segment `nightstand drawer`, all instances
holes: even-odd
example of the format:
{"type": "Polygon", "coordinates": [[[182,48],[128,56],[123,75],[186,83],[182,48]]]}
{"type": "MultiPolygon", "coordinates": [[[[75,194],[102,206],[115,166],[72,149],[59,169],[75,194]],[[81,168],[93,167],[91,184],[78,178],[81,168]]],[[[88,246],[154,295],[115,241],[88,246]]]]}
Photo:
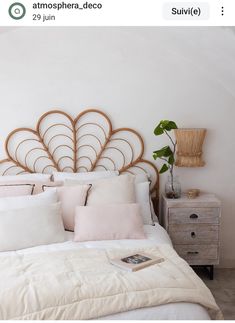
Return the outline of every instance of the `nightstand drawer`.
{"type": "Polygon", "coordinates": [[[217,260],[218,258],[218,246],[216,245],[210,245],[210,247],[201,245],[175,245],[174,247],[178,254],[183,258],[188,261],[192,261],[192,262],[196,261],[201,260],[206,262],[208,260],[217,260]]]}
{"type": "Polygon", "coordinates": [[[194,244],[198,245],[203,244],[217,244],[219,240],[219,229],[218,225],[202,224],[171,224],[169,227],[169,234],[171,238],[174,245],[179,244],[189,244],[187,245],[194,244]]]}
{"type": "Polygon", "coordinates": [[[169,223],[172,224],[194,223],[204,223],[219,224],[219,216],[220,212],[219,208],[169,208],[169,223]]]}

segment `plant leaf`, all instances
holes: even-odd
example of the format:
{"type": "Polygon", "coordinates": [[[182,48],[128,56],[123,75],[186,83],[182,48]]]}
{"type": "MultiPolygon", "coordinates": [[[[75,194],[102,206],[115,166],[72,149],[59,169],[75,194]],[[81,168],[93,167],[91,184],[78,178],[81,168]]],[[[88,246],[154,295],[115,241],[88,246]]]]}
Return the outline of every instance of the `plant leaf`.
{"type": "Polygon", "coordinates": [[[170,121],[168,120],[161,120],[160,123],[163,129],[165,129],[166,126],[167,128],[167,126],[170,121]]]}
{"type": "Polygon", "coordinates": [[[173,121],[168,121],[168,122],[165,127],[165,130],[170,131],[173,129],[177,129],[178,128],[175,122],[173,121]]]}
{"type": "Polygon", "coordinates": [[[163,157],[168,157],[172,155],[173,153],[170,147],[168,146],[166,146],[162,148],[153,152],[154,159],[160,158],[163,157]]]}
{"type": "Polygon", "coordinates": [[[163,164],[163,165],[160,170],[159,173],[161,174],[167,171],[168,171],[169,167],[168,168],[167,164],[163,164]]]}
{"type": "Polygon", "coordinates": [[[175,122],[170,120],[161,120],[160,122],[155,129],[154,132],[156,135],[160,135],[160,134],[164,133],[164,130],[169,131],[173,130],[171,129],[176,129],[178,128],[175,122]]]}
{"type": "Polygon", "coordinates": [[[160,158],[164,156],[164,150],[162,149],[158,150],[157,150],[153,152],[153,153],[155,157],[155,159],[158,158],[160,158]]]}
{"type": "Polygon", "coordinates": [[[165,129],[165,131],[171,131],[172,129],[176,129],[178,128],[175,122],[170,120],[161,120],[154,130],[154,134],[157,136],[163,134],[165,129]]]}
{"type": "Polygon", "coordinates": [[[172,156],[171,154],[168,159],[168,163],[171,165],[173,165],[175,160],[173,153],[172,152],[172,156]]]}
{"type": "Polygon", "coordinates": [[[157,136],[163,134],[164,132],[160,124],[158,124],[158,125],[154,130],[154,134],[157,136]]]}
{"type": "Polygon", "coordinates": [[[172,155],[173,155],[173,153],[170,147],[171,146],[166,146],[162,148],[164,151],[164,157],[168,157],[172,155]]]}

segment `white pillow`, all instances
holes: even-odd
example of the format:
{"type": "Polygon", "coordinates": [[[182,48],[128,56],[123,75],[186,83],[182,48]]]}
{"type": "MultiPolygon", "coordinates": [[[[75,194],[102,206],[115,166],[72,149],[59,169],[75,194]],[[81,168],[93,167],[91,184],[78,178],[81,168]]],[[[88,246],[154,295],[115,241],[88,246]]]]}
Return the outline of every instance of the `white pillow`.
{"type": "Polygon", "coordinates": [[[150,192],[149,188],[150,184],[149,182],[142,182],[144,183],[139,183],[135,184],[136,200],[137,203],[140,204],[140,209],[144,224],[153,224],[152,216],[151,212],[150,197],[150,192]]]}
{"type": "Polygon", "coordinates": [[[5,183],[9,181],[10,182],[18,182],[19,180],[23,181],[24,180],[35,180],[46,181],[50,181],[51,177],[51,175],[52,174],[31,173],[33,174],[28,174],[14,175],[4,176],[0,176],[0,183],[3,182],[5,183]]]}
{"type": "MultiPolygon", "coordinates": [[[[88,193],[88,196],[86,205],[91,206],[109,204],[127,204],[136,202],[135,189],[135,183],[134,185],[135,178],[134,176],[127,174],[123,175],[117,176],[116,177],[99,180],[91,181],[92,186],[88,193]]],[[[81,184],[81,181],[70,180],[66,180],[64,185],[74,185],[81,184]]]]}
{"type": "Polygon", "coordinates": [[[65,233],[62,220],[61,213],[60,202],[55,204],[24,208],[5,211],[0,211],[0,251],[9,251],[22,249],[36,246],[61,242],[65,242],[65,233]]]}
{"type": "MultiPolygon", "coordinates": [[[[149,188],[150,184],[149,180],[150,178],[147,174],[143,173],[135,175],[135,182],[137,185],[143,183],[147,182],[149,183],[148,187],[148,194],[147,192],[147,187],[144,188],[144,186],[142,187],[143,191],[143,192],[141,193],[146,195],[145,200],[146,203],[147,193],[149,197],[150,206],[151,218],[151,225],[152,224],[154,224],[154,222],[158,222],[158,218],[154,210],[153,203],[152,204],[151,194],[149,188]],[[154,219],[154,221],[153,220],[152,219],[154,219]]],[[[147,216],[147,213],[149,213],[148,209],[148,205],[143,205],[142,208],[145,208],[146,215],[145,213],[146,219],[150,217],[147,216]]],[[[144,224],[150,224],[150,221],[148,221],[144,224]]],[[[139,200],[138,203],[141,203],[139,200]]]]}
{"type": "Polygon", "coordinates": [[[22,208],[32,207],[36,206],[47,205],[54,203],[57,203],[57,195],[56,190],[51,190],[36,195],[28,196],[22,196],[10,197],[0,198],[0,211],[4,211],[22,208]]]}
{"type": "Polygon", "coordinates": [[[145,173],[142,173],[134,175],[135,177],[135,183],[139,183],[148,182],[149,180],[149,176],[145,173]]]}
{"type": "Polygon", "coordinates": [[[158,216],[155,212],[153,202],[151,198],[150,199],[150,205],[151,211],[153,222],[154,224],[154,222],[159,223],[158,216]]]}
{"type": "Polygon", "coordinates": [[[53,180],[56,181],[63,181],[67,179],[72,179],[82,181],[101,179],[114,177],[119,175],[119,172],[117,171],[96,171],[92,172],[82,172],[78,173],[60,172],[53,172],[53,180]]]}

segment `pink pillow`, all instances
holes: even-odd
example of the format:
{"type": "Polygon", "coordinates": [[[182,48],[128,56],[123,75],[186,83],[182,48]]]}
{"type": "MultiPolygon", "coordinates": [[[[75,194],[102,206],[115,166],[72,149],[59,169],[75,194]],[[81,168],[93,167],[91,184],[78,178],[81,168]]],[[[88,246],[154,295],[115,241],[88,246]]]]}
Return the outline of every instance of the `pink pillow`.
{"type": "Polygon", "coordinates": [[[82,241],[105,240],[134,239],[146,239],[143,227],[143,222],[141,216],[139,204],[105,204],[107,205],[93,206],[80,206],[76,207],[75,224],[75,232],[74,241],[82,241]]]}
{"type": "Polygon", "coordinates": [[[62,214],[63,221],[65,230],[74,231],[74,222],[75,212],[76,206],[84,206],[86,202],[88,191],[91,185],[77,185],[75,186],[64,186],[55,188],[50,186],[51,187],[44,186],[45,191],[46,190],[48,189],[52,189],[56,190],[58,197],[58,201],[61,202],[62,214]]]}
{"type": "Polygon", "coordinates": [[[9,184],[5,185],[0,185],[0,198],[5,197],[23,196],[28,195],[32,195],[34,189],[34,185],[28,184],[9,184]]]}
{"type": "Polygon", "coordinates": [[[34,192],[33,194],[35,195],[43,192],[44,191],[43,187],[46,186],[54,187],[58,187],[63,185],[63,182],[61,181],[57,182],[47,181],[36,181],[34,182],[35,186],[34,192]]]}
{"type": "Polygon", "coordinates": [[[0,185],[13,185],[18,186],[16,185],[21,185],[25,184],[34,185],[33,195],[43,192],[43,186],[62,186],[63,184],[63,182],[56,182],[46,181],[38,179],[21,179],[21,175],[19,175],[17,179],[16,176],[12,176],[12,179],[10,178],[11,176],[7,176],[7,178],[5,181],[4,176],[1,180],[0,185]]]}

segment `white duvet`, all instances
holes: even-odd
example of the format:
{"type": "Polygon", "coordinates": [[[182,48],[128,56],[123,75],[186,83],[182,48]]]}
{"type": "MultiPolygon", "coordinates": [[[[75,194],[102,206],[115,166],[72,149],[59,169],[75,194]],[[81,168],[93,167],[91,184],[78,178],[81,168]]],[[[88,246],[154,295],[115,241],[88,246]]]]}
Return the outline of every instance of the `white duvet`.
{"type": "Polygon", "coordinates": [[[14,252],[0,253],[1,261],[0,271],[1,275],[0,290],[0,319],[80,319],[99,318],[120,319],[208,319],[208,314],[204,307],[209,309],[213,318],[220,318],[220,313],[209,292],[200,280],[196,278],[189,267],[175,253],[172,249],[170,240],[164,229],[158,226],[145,226],[148,240],[130,240],[77,243],[71,242],[73,233],[68,233],[68,242],[57,244],[37,247],[14,252]],[[153,267],[140,271],[135,275],[129,276],[108,264],[108,258],[123,252],[125,248],[132,249],[144,249],[171,259],[171,261],[166,261],[164,267],[157,267],[158,275],[153,277],[157,272],[153,267]],[[141,274],[141,292],[136,290],[135,279],[140,279],[141,274]],[[125,294],[121,291],[127,287],[125,294]],[[99,295],[102,295],[102,303],[99,295]],[[101,280],[100,284],[96,283],[101,280]],[[95,268],[91,268],[95,264],[95,268]]]}
{"type": "Polygon", "coordinates": [[[102,241],[80,242],[73,242],[73,238],[74,234],[73,232],[66,231],[66,236],[67,240],[66,242],[48,245],[46,245],[15,251],[0,253],[0,257],[6,255],[10,255],[19,254],[19,255],[32,253],[47,252],[62,250],[66,250],[82,248],[139,248],[152,247],[157,246],[161,244],[165,244],[172,245],[171,241],[168,235],[164,229],[157,223],[155,223],[155,226],[149,225],[145,225],[144,228],[147,238],[146,240],[108,240],[102,241]]]}

